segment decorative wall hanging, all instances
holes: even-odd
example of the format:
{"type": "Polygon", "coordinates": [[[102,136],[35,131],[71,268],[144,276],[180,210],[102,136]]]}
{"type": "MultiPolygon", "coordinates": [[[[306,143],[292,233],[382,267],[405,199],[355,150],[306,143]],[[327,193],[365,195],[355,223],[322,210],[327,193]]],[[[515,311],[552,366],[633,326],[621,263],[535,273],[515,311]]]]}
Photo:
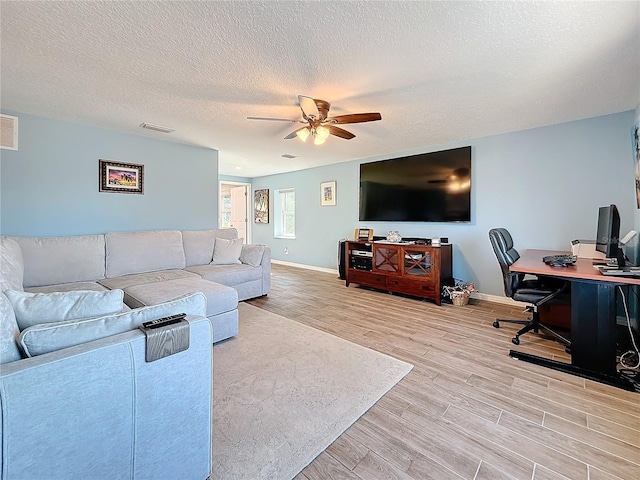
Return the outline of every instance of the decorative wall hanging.
{"type": "Polygon", "coordinates": [[[321,206],[336,206],[336,181],[329,181],[321,183],[321,206]]]}
{"type": "Polygon", "coordinates": [[[139,164],[123,163],[99,159],[99,192],[143,194],[144,176],[144,166],[139,164]]]}
{"type": "Polygon", "coordinates": [[[636,119],[632,128],[632,145],[634,157],[635,169],[635,184],[636,192],[637,208],[640,209],[640,114],[636,119]]]}
{"type": "Polygon", "coordinates": [[[254,223],[260,223],[269,224],[269,189],[260,189],[254,191],[254,223]]]}

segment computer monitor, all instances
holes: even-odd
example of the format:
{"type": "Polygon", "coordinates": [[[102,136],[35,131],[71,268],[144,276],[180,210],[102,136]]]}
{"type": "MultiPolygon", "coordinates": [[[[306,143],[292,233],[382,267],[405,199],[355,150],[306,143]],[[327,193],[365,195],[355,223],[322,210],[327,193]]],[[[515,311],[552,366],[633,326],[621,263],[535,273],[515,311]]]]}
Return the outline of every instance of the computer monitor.
{"type": "Polygon", "coordinates": [[[620,226],[620,218],[618,210],[616,206],[612,204],[611,205],[599,208],[596,241],[596,245],[595,249],[600,252],[604,253],[605,257],[609,259],[616,259],[619,267],[625,266],[625,262],[623,249],[619,246],[620,226]]]}

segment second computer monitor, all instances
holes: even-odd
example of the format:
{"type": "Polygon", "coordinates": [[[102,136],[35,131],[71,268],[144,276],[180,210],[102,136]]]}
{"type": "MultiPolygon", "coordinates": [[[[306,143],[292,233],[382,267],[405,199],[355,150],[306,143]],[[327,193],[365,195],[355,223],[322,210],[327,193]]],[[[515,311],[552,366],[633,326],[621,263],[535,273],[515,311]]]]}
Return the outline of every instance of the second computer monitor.
{"type": "Polygon", "coordinates": [[[617,259],[619,267],[623,267],[625,263],[623,249],[619,246],[620,224],[620,218],[618,210],[616,206],[612,204],[608,206],[599,208],[596,241],[596,250],[604,253],[605,257],[611,259],[617,259]]]}

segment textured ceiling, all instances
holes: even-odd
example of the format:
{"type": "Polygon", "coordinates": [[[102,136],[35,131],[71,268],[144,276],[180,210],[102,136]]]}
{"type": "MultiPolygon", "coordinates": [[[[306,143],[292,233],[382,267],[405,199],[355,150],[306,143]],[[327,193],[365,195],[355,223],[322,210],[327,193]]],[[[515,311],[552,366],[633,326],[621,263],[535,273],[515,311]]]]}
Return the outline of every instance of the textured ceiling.
{"type": "Polygon", "coordinates": [[[218,149],[222,174],[252,177],[367,157],[405,152],[456,141],[630,110],[640,104],[640,2],[505,2],[325,1],[275,2],[271,1],[197,2],[14,2],[0,1],[1,33],[1,108],[218,149]],[[344,126],[357,137],[348,141],[332,136],[322,146],[282,139],[297,126],[291,123],[246,120],[247,116],[300,118],[297,94],[328,100],[333,114],[380,111],[383,121],[344,126]],[[166,135],[138,128],[142,121],[172,127],[176,132],[166,135]],[[293,160],[280,157],[286,153],[299,156],[293,160]]]}

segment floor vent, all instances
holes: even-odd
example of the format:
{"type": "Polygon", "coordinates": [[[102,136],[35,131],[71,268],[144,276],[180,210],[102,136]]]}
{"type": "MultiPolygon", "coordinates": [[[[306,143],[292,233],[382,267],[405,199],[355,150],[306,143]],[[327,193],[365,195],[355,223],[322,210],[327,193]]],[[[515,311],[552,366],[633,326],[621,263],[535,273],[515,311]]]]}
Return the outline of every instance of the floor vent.
{"type": "Polygon", "coordinates": [[[18,117],[0,114],[0,148],[11,150],[18,150],[18,117]]]}

